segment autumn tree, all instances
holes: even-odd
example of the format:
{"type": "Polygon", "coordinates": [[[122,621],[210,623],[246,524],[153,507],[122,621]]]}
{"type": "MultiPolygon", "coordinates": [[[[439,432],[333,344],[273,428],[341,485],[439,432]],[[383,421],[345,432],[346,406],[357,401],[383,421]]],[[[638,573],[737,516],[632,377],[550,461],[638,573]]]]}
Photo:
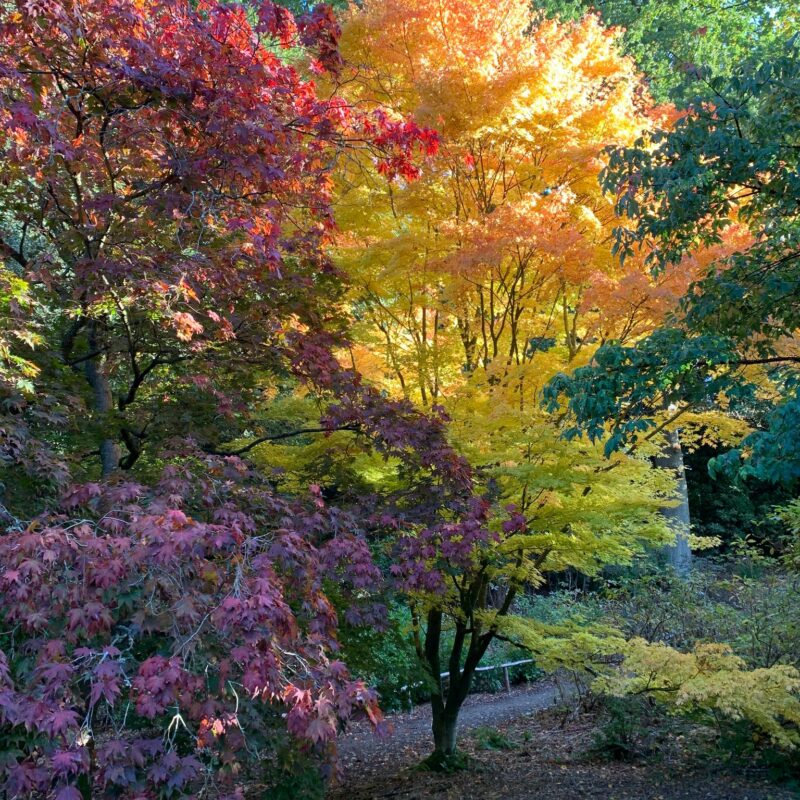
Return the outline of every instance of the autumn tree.
{"type": "Polygon", "coordinates": [[[631,305],[612,323],[609,308],[603,325],[597,311],[602,276],[614,286],[623,278],[607,244],[614,215],[611,201],[596,184],[605,146],[633,142],[654,114],[631,62],[615,53],[615,33],[605,30],[593,16],[568,27],[538,20],[530,37],[522,33],[532,20],[527,8],[507,2],[477,14],[470,4],[408,8],[389,4],[369,6],[346,23],[343,51],[354,72],[342,74],[350,95],[359,102],[382,102],[437,127],[443,144],[414,184],[382,187],[356,166],[343,177],[337,207],[343,230],[339,261],[363,288],[357,309],[376,347],[384,347],[390,380],[423,405],[438,402],[444,392],[478,367],[525,364],[544,349],[529,343],[557,336],[572,360],[594,336],[613,336],[615,323],[633,330],[659,300],[645,277],[643,298],[630,291],[631,305]],[[380,32],[396,22],[404,32],[399,43],[380,32]],[[441,11],[444,34],[432,21],[441,11]]]}
{"type": "Polygon", "coordinates": [[[704,246],[718,246],[735,224],[749,230],[742,247],[711,261],[685,298],[681,312],[635,345],[611,344],[598,350],[591,364],[555,382],[549,393],[566,397],[580,429],[597,439],[609,435],[607,449],[633,446],[638,438],[656,425],[656,411],[665,401],[675,405],[678,413],[721,405],[744,413],[762,407],[759,425],[717,465],[727,464],[745,476],[796,486],[798,470],[796,427],[790,422],[797,409],[798,251],[797,181],[798,45],[791,39],[780,58],[741,63],[730,77],[715,79],[716,102],[696,104],[672,131],[662,131],[614,154],[605,177],[606,186],[617,191],[619,211],[635,221],[617,230],[617,246],[623,255],[636,250],[645,239],[655,243],[648,260],[655,275],[704,246]]]}
{"type": "MultiPolygon", "coordinates": [[[[742,438],[748,427],[705,404],[673,404],[671,363],[660,373],[658,330],[686,325],[679,302],[693,284],[725,263],[744,259],[761,233],[721,200],[693,218],[690,210],[704,195],[697,187],[726,196],[726,180],[708,179],[729,160],[715,158],[720,139],[710,135],[697,182],[685,183],[682,167],[694,161],[690,141],[680,135],[692,118],[653,105],[633,64],[617,52],[618,32],[605,30],[594,15],[568,26],[531,17],[523,4],[372,2],[352,14],[344,24],[342,81],[354,103],[364,108],[380,102],[438,127],[440,148],[412,185],[399,180],[384,186],[368,160],[352,160],[341,176],[337,213],[343,224],[336,255],[361,291],[352,296],[363,345],[349,354],[378,383],[423,405],[446,406],[453,440],[476,467],[479,497],[436,524],[400,532],[392,571],[411,609],[418,651],[431,673],[434,750],[431,765],[451,764],[456,748],[458,714],[479,661],[495,637],[533,650],[540,663],[581,668],[598,653],[624,654],[638,688],[661,651],[602,632],[597,636],[570,625],[548,626],[514,615],[514,598],[568,569],[592,575],[609,563],[625,562],[645,544],[666,540],[659,507],[670,486],[661,471],[649,469],[649,458],[659,459],[666,434],[676,443],[676,424],[692,422],[695,436],[742,438]],[[647,382],[648,420],[622,409],[601,417],[606,388],[568,376],[596,375],[595,358],[606,373],[614,373],[613,353],[636,353],[643,338],[645,357],[625,363],[625,380],[647,382]],[[609,146],[644,161],[647,201],[638,227],[619,215],[640,197],[637,172],[621,199],[601,176],[628,168],[623,157],[609,157],[609,146]],[[589,443],[555,402],[549,415],[538,406],[542,388],[558,370],[564,370],[574,410],[585,411],[597,426],[589,443]],[[651,268],[664,242],[660,233],[688,213],[696,226],[709,225],[711,235],[693,237],[697,247],[675,249],[656,271],[651,268]],[[619,427],[628,424],[630,449],[619,450],[619,427]],[[621,263],[613,229],[629,246],[621,263]],[[598,443],[611,428],[611,443],[605,454],[598,443]],[[665,148],[646,149],[650,134],[665,148]],[[665,198],[662,176],[674,179],[665,198]],[[672,169],[661,173],[661,157],[672,169]]],[[[779,718],[797,719],[795,671],[745,675],[740,664],[713,647],[690,656],[669,653],[675,664],[703,667],[703,678],[690,688],[697,706],[731,710],[763,721],[781,739],[779,718]],[[742,684],[752,687],[752,703],[734,692],[742,684]],[[724,695],[713,694],[715,680],[732,689],[724,695]]],[[[780,124],[791,140],[793,104],[787,91],[780,124]]],[[[710,372],[687,366],[679,376],[700,387],[710,372]]],[[[739,166],[756,155],[733,144],[729,152],[739,166]]],[[[685,673],[677,670],[665,691],[685,682],[685,673]]]]}
{"type": "Polygon", "coordinates": [[[648,543],[664,541],[667,534],[657,511],[670,492],[670,478],[651,469],[645,453],[624,457],[610,470],[599,447],[561,440],[557,420],[541,411],[539,394],[547,378],[566,365],[582,364],[604,339],[636,339],[675,303],[689,281],[678,269],[653,279],[640,261],[621,266],[610,250],[615,209],[597,182],[607,146],[629,144],[671,111],[653,107],[631,61],[617,53],[616,36],[591,16],[568,26],[538,18],[523,1],[482,4],[376,0],[350,12],[343,22],[343,69],[334,82],[357,108],[385,107],[438,129],[440,145],[409,182],[401,174],[387,185],[381,178],[384,166],[354,155],[337,174],[336,212],[340,230],[334,256],[351,277],[356,336],[348,356],[370,379],[390,392],[426,407],[445,407],[452,441],[476,468],[476,497],[465,507],[451,507],[437,524],[401,528],[393,553],[395,578],[413,613],[418,651],[432,676],[434,764],[447,763],[455,754],[458,714],[482,655],[497,636],[536,650],[544,632],[514,616],[514,598],[568,569],[591,575],[609,563],[628,560],[648,543]]]}
{"type": "Polygon", "coordinates": [[[368,148],[388,173],[412,173],[411,154],[435,148],[435,135],[395,116],[351,110],[337,97],[319,97],[312,80],[283,58],[286,48],[307,52],[312,72],[337,71],[337,24],[324,7],[298,17],[269,2],[246,9],[231,3],[72,1],[6,4],[0,19],[0,314],[0,453],[3,481],[0,551],[0,739],[0,794],[72,800],[94,796],[158,797],[192,793],[213,783],[222,796],[280,766],[285,749],[328,762],[340,721],[359,714],[380,721],[374,694],[334,659],[338,612],[353,623],[379,624],[378,573],[364,537],[381,507],[329,508],[316,483],[285,495],[241,458],[252,449],[239,438],[321,435],[340,429],[403,465],[407,478],[455,495],[468,491],[469,470],[445,442],[442,420],[384,398],[332,355],[344,340],[338,276],[323,254],[332,227],[330,169],[344,147],[368,148]],[[318,416],[311,432],[262,430],[251,401],[289,381],[317,399],[318,416]],[[337,588],[338,610],[324,589],[337,588]]]}
{"type": "MultiPolygon", "coordinates": [[[[493,463],[511,459],[509,450],[495,451],[499,436],[482,439],[484,427],[524,430],[528,419],[537,414],[538,391],[557,370],[582,365],[603,342],[631,343],[654,329],[673,311],[691,283],[714,260],[747,245],[748,232],[733,224],[724,239],[654,274],[647,265],[647,241],[621,265],[613,249],[613,228],[619,224],[613,197],[598,184],[607,148],[631,144],[643,131],[669,127],[678,115],[673,108],[654,106],[633,63],[618,53],[621,32],[605,29],[594,15],[568,26],[538,19],[529,36],[519,34],[528,10],[502,4],[493,11],[472,15],[469,24],[450,6],[441,12],[449,31],[446,42],[421,31],[423,14],[437,16],[436,8],[402,14],[401,28],[412,30],[402,44],[382,40],[379,30],[395,11],[388,6],[366,18],[360,13],[345,27],[344,52],[355,66],[346,86],[360,102],[386,102],[439,126],[442,146],[414,184],[387,188],[357,164],[342,178],[338,212],[344,230],[338,256],[361,291],[355,299],[361,346],[354,349],[355,362],[377,382],[425,405],[438,402],[448,407],[467,448],[482,443],[479,459],[493,463]],[[488,392],[492,398],[489,417],[481,397],[488,392]],[[513,58],[505,54],[506,41],[515,41],[513,58]],[[486,31],[503,30],[501,42],[486,31]]],[[[683,502],[670,513],[675,528],[687,533],[689,512],[679,433],[664,402],[659,422],[667,425],[651,438],[662,446],[655,463],[677,474],[683,502]]],[[[680,536],[682,569],[687,561],[686,537],[680,536]]]]}

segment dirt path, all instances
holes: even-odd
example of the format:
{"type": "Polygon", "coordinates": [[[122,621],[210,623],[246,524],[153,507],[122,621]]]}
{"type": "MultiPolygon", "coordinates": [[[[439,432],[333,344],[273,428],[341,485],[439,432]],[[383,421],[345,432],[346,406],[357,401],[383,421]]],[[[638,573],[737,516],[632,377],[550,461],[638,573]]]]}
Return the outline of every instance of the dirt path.
{"type": "MultiPolygon", "coordinates": [[[[374,764],[376,760],[391,763],[394,768],[418,761],[420,744],[431,741],[431,706],[426,704],[407,712],[393,714],[388,717],[394,732],[383,738],[376,736],[367,725],[355,725],[339,742],[339,752],[342,766],[345,774],[365,763],[374,764]]],[[[494,727],[509,721],[552,706],[559,700],[560,695],[555,685],[549,682],[538,682],[513,689],[511,693],[478,694],[468,697],[462,709],[459,720],[459,735],[464,735],[470,730],[484,726],[494,727]]]]}
{"type": "Polygon", "coordinates": [[[422,772],[414,768],[431,749],[430,706],[421,706],[409,712],[389,716],[395,731],[381,740],[365,727],[356,726],[340,740],[341,778],[326,794],[328,800],[797,800],[797,794],[768,782],[763,774],[739,767],[730,769],[712,759],[694,758],[696,742],[672,735],[651,759],[637,763],[599,761],[589,755],[598,720],[587,714],[567,714],[551,709],[560,704],[561,695],[553,684],[541,682],[514,690],[511,694],[477,695],[470,697],[463,708],[459,730],[461,747],[471,760],[469,770],[450,774],[422,772]],[[499,750],[486,749],[470,732],[484,725],[499,729],[508,745],[499,750]]]}

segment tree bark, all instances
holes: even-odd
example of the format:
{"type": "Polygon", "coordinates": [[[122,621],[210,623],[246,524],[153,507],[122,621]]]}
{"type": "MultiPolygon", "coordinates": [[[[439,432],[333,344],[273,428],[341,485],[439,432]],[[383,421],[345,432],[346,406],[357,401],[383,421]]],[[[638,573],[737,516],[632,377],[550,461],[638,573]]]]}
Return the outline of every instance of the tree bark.
{"type": "MultiPolygon", "coordinates": [[[[441,680],[437,681],[438,692],[432,694],[432,730],[434,742],[434,750],[433,757],[435,761],[443,761],[454,755],[457,749],[457,727],[460,710],[469,693],[476,668],[493,637],[491,633],[480,634],[473,632],[470,636],[470,642],[463,669],[458,667],[464,639],[457,630],[456,638],[451,656],[448,690],[445,697],[442,689],[441,680]]],[[[436,661],[438,666],[439,660],[437,652],[436,661]]]]}
{"type": "MultiPolygon", "coordinates": [[[[99,355],[94,358],[88,358],[84,365],[84,374],[93,394],[94,408],[105,428],[108,424],[107,417],[113,407],[113,398],[109,380],[101,367],[103,356],[99,355]]],[[[101,464],[101,474],[103,479],[107,478],[119,467],[119,446],[114,438],[104,436],[101,440],[99,448],[101,464]]],[[[93,322],[89,329],[88,344],[90,352],[95,352],[97,348],[96,328],[93,322]]]]}
{"type": "Polygon", "coordinates": [[[446,757],[452,756],[456,753],[458,709],[453,713],[449,713],[441,706],[438,707],[434,706],[432,727],[434,743],[434,754],[446,757]]]}
{"type": "Polygon", "coordinates": [[[672,471],[676,481],[677,505],[662,509],[662,514],[676,536],[675,543],[664,549],[668,562],[679,576],[687,576],[691,568],[692,559],[688,537],[690,529],[690,513],[685,468],[679,433],[675,430],[668,433],[667,441],[660,455],[653,459],[655,466],[672,471]]]}

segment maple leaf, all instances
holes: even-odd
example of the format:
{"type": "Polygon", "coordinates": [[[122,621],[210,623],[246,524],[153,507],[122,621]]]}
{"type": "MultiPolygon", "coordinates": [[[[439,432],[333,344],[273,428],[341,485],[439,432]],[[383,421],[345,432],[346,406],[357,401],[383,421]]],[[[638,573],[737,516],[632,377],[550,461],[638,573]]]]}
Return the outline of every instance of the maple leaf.
{"type": "Polygon", "coordinates": [[[70,663],[52,662],[47,662],[39,668],[39,673],[43,680],[55,684],[64,684],[71,678],[74,672],[74,668],[70,663]]]}
{"type": "Polygon", "coordinates": [[[58,751],[50,757],[50,763],[53,770],[60,777],[76,774],[82,770],[84,760],[82,753],[74,751],[58,751]]]}
{"type": "Polygon", "coordinates": [[[78,789],[71,785],[60,787],[55,796],[56,800],[82,800],[82,795],[78,789]]]}
{"type": "Polygon", "coordinates": [[[305,732],[306,737],[315,742],[319,742],[326,741],[335,736],[335,728],[328,719],[314,718],[308,725],[305,732]]]}
{"type": "Polygon", "coordinates": [[[72,709],[66,708],[54,709],[42,723],[42,727],[51,735],[58,735],[65,736],[69,731],[78,728],[79,718],[77,712],[72,709]]]}

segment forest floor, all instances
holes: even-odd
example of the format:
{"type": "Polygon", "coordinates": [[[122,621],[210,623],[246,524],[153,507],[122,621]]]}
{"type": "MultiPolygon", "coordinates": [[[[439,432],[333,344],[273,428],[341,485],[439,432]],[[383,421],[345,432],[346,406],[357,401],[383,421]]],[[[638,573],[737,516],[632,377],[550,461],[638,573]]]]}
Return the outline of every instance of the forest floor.
{"type": "Polygon", "coordinates": [[[799,795],[767,781],[764,775],[739,763],[735,769],[721,765],[718,761],[695,757],[695,742],[673,735],[644,759],[631,762],[604,761],[590,755],[599,722],[594,714],[567,712],[557,688],[552,683],[537,683],[508,693],[470,696],[462,713],[460,747],[471,757],[468,770],[445,775],[418,770],[419,763],[430,751],[430,707],[421,706],[409,712],[389,715],[395,732],[381,739],[357,725],[339,741],[343,773],[339,784],[328,793],[329,800],[522,800],[726,800],[788,800],[799,795]]]}

